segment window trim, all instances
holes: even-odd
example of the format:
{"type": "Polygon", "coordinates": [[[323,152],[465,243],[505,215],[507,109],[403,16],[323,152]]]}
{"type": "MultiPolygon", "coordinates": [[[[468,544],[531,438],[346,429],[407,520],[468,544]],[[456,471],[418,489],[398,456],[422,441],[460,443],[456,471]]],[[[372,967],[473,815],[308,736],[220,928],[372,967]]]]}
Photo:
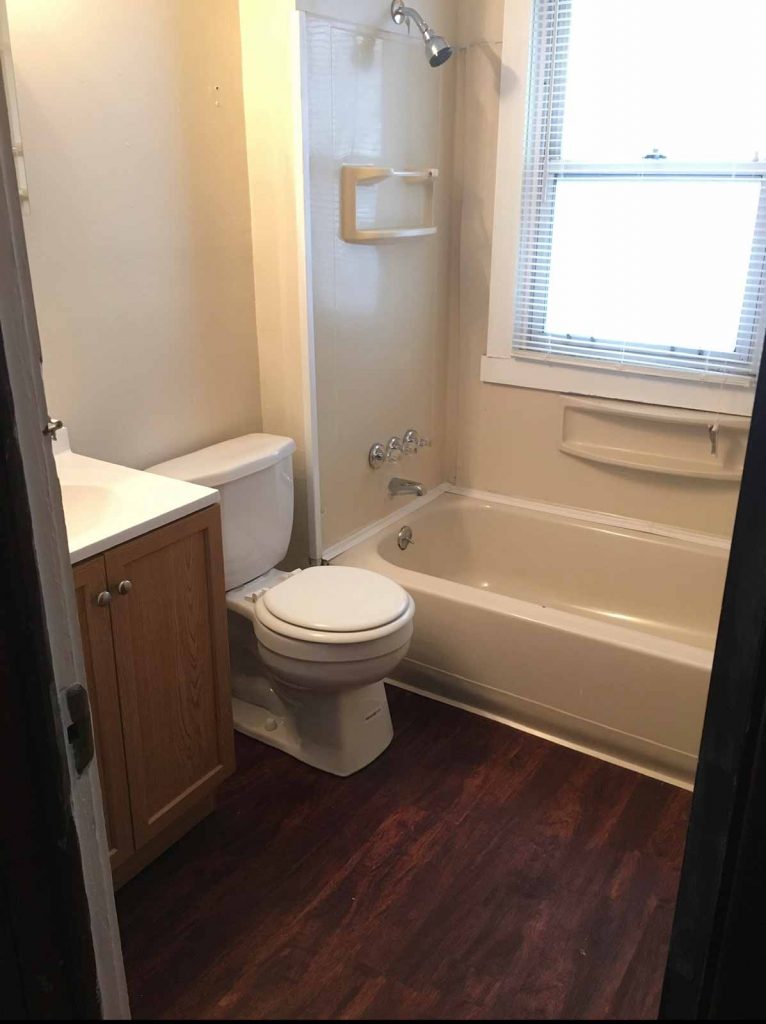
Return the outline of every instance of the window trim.
{"type": "Polygon", "coordinates": [[[483,382],[617,399],[748,416],[752,410],[754,391],[750,381],[723,376],[708,381],[694,374],[670,377],[662,369],[625,367],[606,361],[589,363],[513,348],[517,270],[521,233],[521,217],[528,88],[531,68],[531,50],[535,0],[505,0],[502,68],[500,89],[494,223],[487,352],[482,360],[480,377],[483,382]]]}

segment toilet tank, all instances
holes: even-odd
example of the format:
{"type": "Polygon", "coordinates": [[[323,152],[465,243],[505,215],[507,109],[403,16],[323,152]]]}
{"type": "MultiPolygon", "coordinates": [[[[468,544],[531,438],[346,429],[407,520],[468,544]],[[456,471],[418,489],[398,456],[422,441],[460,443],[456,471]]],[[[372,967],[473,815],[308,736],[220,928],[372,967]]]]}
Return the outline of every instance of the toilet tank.
{"type": "Polygon", "coordinates": [[[274,568],[285,556],[290,540],[293,521],[293,484],[292,455],[296,446],[291,438],[265,434],[250,434],[223,442],[151,467],[147,471],[218,489],[220,493],[226,591],[237,588],[274,568]]]}

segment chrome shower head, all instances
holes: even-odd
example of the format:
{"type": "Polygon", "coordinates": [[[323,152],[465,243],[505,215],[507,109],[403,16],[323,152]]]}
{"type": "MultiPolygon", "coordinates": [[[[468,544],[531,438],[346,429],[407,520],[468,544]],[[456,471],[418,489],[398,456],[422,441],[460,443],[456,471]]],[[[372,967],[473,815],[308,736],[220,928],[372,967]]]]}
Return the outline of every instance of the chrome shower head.
{"type": "Polygon", "coordinates": [[[392,0],[391,7],[392,20],[397,24],[414,21],[424,40],[427,59],[432,67],[438,67],[445,63],[453,54],[453,49],[444,38],[434,32],[419,13],[414,8],[408,7],[400,0],[392,0]]]}

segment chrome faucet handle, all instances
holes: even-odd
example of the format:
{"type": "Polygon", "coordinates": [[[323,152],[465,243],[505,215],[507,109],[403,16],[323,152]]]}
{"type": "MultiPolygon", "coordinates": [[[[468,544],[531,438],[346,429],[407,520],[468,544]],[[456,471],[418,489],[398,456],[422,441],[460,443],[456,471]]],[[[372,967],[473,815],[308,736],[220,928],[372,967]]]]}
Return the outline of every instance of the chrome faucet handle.
{"type": "Polygon", "coordinates": [[[408,429],[403,436],[403,450],[405,454],[416,454],[420,448],[431,447],[432,443],[431,440],[420,436],[419,432],[414,429],[408,429]]]}
{"type": "Polygon", "coordinates": [[[420,445],[420,436],[417,430],[413,429],[408,429],[403,436],[403,450],[405,454],[416,454],[420,445]]]}
{"type": "Polygon", "coordinates": [[[379,469],[386,460],[387,456],[385,446],[379,442],[375,442],[371,447],[368,453],[368,464],[373,469],[379,469]]]}
{"type": "Polygon", "coordinates": [[[387,443],[386,450],[386,460],[390,462],[399,462],[404,452],[402,439],[396,436],[392,436],[387,443]]]}

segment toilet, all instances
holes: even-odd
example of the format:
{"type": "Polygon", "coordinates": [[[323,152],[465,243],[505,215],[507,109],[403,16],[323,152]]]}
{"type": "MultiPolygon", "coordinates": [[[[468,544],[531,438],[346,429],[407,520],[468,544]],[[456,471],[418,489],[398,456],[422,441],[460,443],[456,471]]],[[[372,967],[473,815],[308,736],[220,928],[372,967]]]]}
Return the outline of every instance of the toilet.
{"type": "Polygon", "coordinates": [[[289,573],[275,569],[287,553],[293,522],[292,438],[251,433],[151,467],[150,472],[217,488],[221,496],[224,563],[231,661],[234,725],[238,731],[280,749],[317,768],[344,777],[366,766],[384,751],[394,735],[383,681],[407,654],[413,632],[414,600],[401,586],[386,577],[364,569],[341,566],[317,566],[289,573]]]}

